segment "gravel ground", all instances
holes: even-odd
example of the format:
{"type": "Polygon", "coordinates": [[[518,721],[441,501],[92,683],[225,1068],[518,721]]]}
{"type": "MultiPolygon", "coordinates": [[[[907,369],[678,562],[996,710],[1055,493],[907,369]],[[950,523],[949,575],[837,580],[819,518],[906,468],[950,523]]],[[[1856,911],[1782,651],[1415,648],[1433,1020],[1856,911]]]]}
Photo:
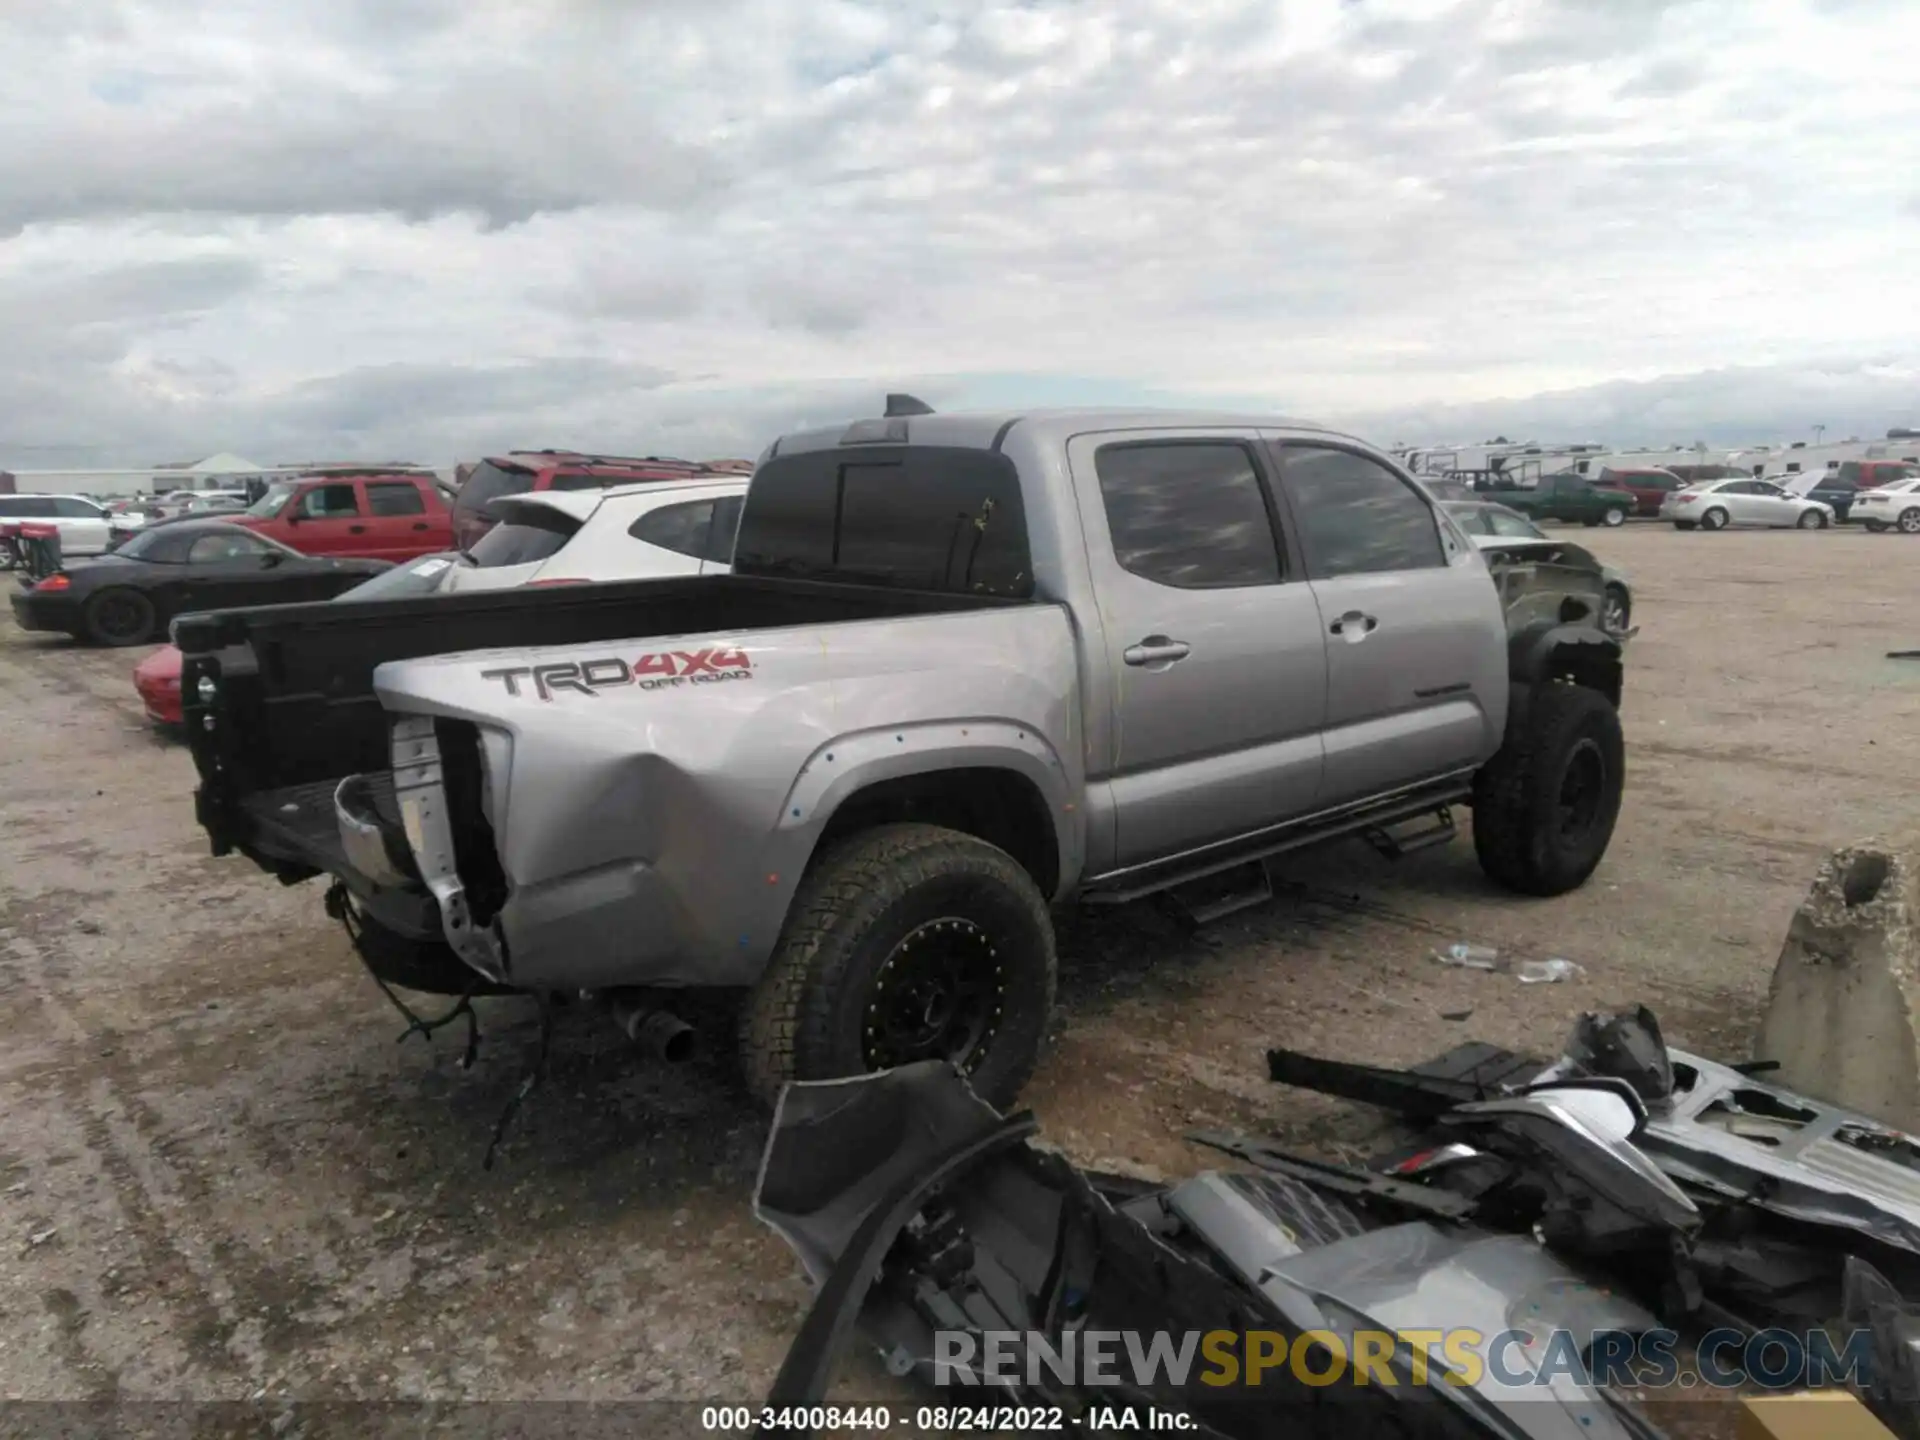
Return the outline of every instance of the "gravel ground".
{"type": "MultiPolygon", "coordinates": [[[[0,624],[0,981],[11,1017],[0,1074],[0,1377],[13,1400],[654,1401],[754,1402],[766,1390],[809,1296],[795,1262],[748,1210],[764,1124],[727,1080],[724,1057],[670,1070],[640,1061],[604,1019],[585,1011],[562,1019],[552,1083],[525,1107],[491,1172],[480,1167],[497,1112],[520,1081],[536,1030],[524,1004],[487,1003],[478,1065],[463,1071],[457,1034],[396,1044],[400,1023],[321,910],[318,884],[281,888],[240,858],[210,859],[192,816],[189,757],[145,725],[128,674],[141,652],[87,650],[0,624]]],[[[1264,1082],[1263,1049],[1274,1042],[1381,1063],[1410,1063],[1468,1037],[1551,1051],[1578,1010],[1647,1001],[1680,1045],[1744,1058],[1788,919],[1828,850],[1913,826],[1908,776],[1920,771],[1920,663],[1882,658],[1920,644],[1920,545],[1856,532],[1682,535],[1653,524],[1578,536],[1633,576],[1642,628],[1628,659],[1629,794],[1610,856],[1586,889],[1555,901],[1522,901],[1488,889],[1464,841],[1390,864],[1356,843],[1285,865],[1274,902],[1189,939],[1145,906],[1069,924],[1057,1036],[1030,1095],[1048,1138],[1082,1161],[1176,1175],[1208,1163],[1178,1137],[1192,1125],[1257,1127],[1337,1156],[1363,1154],[1381,1128],[1364,1113],[1264,1082]],[[1533,986],[1434,964],[1430,949],[1457,938],[1584,967],[1573,982],[1533,986]]],[[[863,1358],[848,1360],[845,1394],[906,1397],[863,1358]]]]}

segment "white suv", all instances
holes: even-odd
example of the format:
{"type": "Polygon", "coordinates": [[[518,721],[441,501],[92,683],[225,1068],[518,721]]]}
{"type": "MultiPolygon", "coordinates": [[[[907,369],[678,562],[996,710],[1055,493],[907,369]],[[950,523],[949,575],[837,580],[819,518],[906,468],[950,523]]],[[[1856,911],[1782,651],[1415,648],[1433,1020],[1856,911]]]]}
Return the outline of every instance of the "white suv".
{"type": "MultiPolygon", "coordinates": [[[[11,494],[0,496],[0,525],[27,522],[49,523],[57,527],[63,556],[94,555],[104,553],[109,547],[112,516],[104,507],[84,497],[71,495],[11,494]]],[[[0,569],[13,569],[20,557],[11,542],[0,543],[0,569]]]]}
{"type": "Polygon", "coordinates": [[[600,490],[567,491],[553,490],[499,497],[486,508],[500,522],[476,543],[463,562],[450,567],[439,587],[442,592],[719,573],[729,570],[733,543],[748,479],[738,478],[639,483],[600,490]]]}

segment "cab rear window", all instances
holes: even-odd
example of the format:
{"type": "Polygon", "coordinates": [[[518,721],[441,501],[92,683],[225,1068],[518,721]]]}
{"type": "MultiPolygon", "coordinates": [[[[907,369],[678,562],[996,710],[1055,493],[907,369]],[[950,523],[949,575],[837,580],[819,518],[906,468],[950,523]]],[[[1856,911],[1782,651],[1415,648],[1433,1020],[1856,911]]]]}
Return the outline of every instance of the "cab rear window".
{"type": "Polygon", "coordinates": [[[801,577],[905,589],[1028,598],[1034,593],[1029,543],[1017,471],[1004,454],[950,446],[843,446],[773,458],[757,470],[743,508],[733,555],[734,573],[801,577]]]}

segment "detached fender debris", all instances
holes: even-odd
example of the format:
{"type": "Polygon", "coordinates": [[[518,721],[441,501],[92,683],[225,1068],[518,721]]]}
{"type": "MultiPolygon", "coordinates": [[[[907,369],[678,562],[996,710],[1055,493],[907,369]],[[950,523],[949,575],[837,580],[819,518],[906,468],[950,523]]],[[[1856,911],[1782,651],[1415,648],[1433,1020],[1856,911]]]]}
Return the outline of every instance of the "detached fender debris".
{"type": "MultiPolygon", "coordinates": [[[[775,1413],[820,1402],[841,1343],[857,1329],[893,1371],[937,1386],[943,1404],[1056,1407],[1069,1434],[1095,1419],[1130,1413],[1138,1430],[1153,1428],[1147,1411],[1184,1416],[1183,1433],[1211,1440],[1375,1436],[1658,1439],[1630,1394],[1547,1371],[1546,1357],[1511,1346],[1501,1367],[1473,1360],[1471,1331],[1489,1343],[1523,1313],[1535,1331],[1644,1333],[1658,1324],[1648,1309],[1588,1281],[1531,1238],[1461,1221],[1472,1200],[1309,1162],[1250,1173],[1207,1172],[1168,1186],[1086,1171],[1033,1144],[1031,1117],[1000,1118],[945,1062],[927,1062],[856,1079],[786,1087],[763,1160],[755,1213],[788,1241],[820,1288],[766,1403],[775,1413]],[[1362,1354],[1392,1382],[1324,1382],[1362,1354]],[[1419,1357],[1394,1338],[1430,1330],[1454,1340],[1419,1357]],[[1199,1338],[1225,1331],[1231,1348],[1202,1353],[1199,1338]]],[[[1593,1124],[1639,1113],[1614,1090],[1574,1087],[1593,1124]]],[[[1570,1131],[1562,1143],[1604,1172],[1618,1164],[1613,1143],[1570,1131]]],[[[1539,1133],[1564,1126],[1546,1097],[1530,1102],[1522,1124],[1539,1133]]]]}
{"type": "Polygon", "coordinates": [[[1836,1356],[1859,1351],[1841,1327],[1870,1338],[1874,1359],[1848,1380],[1903,1440],[1920,1432],[1920,1139],[1764,1081],[1767,1061],[1731,1066],[1667,1047],[1652,1010],[1580,1016],[1562,1056],[1550,1062],[1474,1041],[1406,1071],[1271,1050],[1273,1079],[1396,1111],[1420,1127],[1413,1145],[1357,1167],[1291,1154],[1269,1139],[1210,1132],[1187,1137],[1254,1168],[1161,1184],[1081,1169],[1036,1143],[1032,1116],[1001,1117],[944,1061],[785,1090],[762,1163],[755,1213],[788,1241],[819,1289],[767,1400],[774,1414],[801,1415],[825,1396],[839,1350],[857,1332],[897,1374],[935,1386],[942,1404],[1056,1407],[1063,1428],[1179,1428],[1204,1440],[1363,1436],[1656,1438],[1640,1382],[1593,1359],[1602,1340],[1634,1355],[1655,1331],[1667,1346],[1715,1331],[1826,1330],[1836,1356]],[[1494,1366],[1487,1353],[1520,1326],[1529,1337],[1519,1372],[1494,1366]],[[1550,1362],[1568,1336],[1587,1348],[1572,1368],[1550,1362]],[[1364,1357],[1396,1382],[1357,1384],[1364,1357]]]}
{"type": "MultiPolygon", "coordinates": [[[[1576,1023],[1566,1054],[1553,1064],[1474,1042],[1405,1071],[1318,1058],[1282,1048],[1269,1052],[1269,1072],[1276,1081],[1392,1110],[1447,1140],[1460,1138],[1461,1122],[1493,1100],[1524,1095],[1539,1085],[1608,1078],[1627,1086],[1646,1108],[1647,1118],[1632,1145],[1681,1189],[1701,1212],[1702,1222],[1666,1268],[1617,1267],[1617,1274],[1649,1295],[1661,1295],[1675,1279],[1681,1288],[1668,1299],[1682,1315],[1712,1311],[1756,1329],[1772,1323],[1828,1324],[1842,1313],[1842,1262],[1851,1253],[1885,1272],[1900,1293],[1920,1295],[1920,1139],[1863,1115],[1760,1080],[1769,1062],[1730,1066],[1665,1046],[1652,1011],[1642,1007],[1615,1016],[1585,1015],[1576,1023]]],[[[1465,1136],[1475,1148],[1512,1156],[1512,1137],[1465,1136]]]]}

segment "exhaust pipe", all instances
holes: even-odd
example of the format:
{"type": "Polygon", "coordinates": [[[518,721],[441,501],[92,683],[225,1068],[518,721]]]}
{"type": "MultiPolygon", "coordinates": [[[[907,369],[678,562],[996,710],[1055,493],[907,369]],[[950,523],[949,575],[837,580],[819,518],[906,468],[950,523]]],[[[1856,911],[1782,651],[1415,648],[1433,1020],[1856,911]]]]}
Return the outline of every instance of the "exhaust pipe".
{"type": "Polygon", "coordinates": [[[691,1059],[695,1048],[695,1030],[681,1018],[655,1003],[652,996],[642,992],[627,992],[611,997],[612,1014],[616,1024],[629,1038],[654,1057],[678,1065],[691,1059]]]}

